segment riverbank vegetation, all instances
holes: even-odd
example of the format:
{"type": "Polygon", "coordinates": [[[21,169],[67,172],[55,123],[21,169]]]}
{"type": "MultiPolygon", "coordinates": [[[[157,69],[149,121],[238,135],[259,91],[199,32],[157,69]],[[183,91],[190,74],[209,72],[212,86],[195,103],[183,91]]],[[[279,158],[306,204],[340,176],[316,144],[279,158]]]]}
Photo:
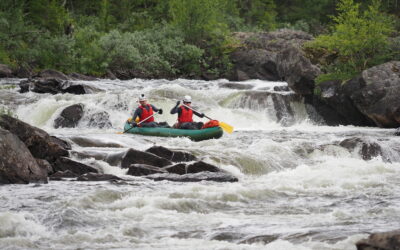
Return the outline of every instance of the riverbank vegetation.
{"type": "Polygon", "coordinates": [[[311,33],[317,37],[316,42],[309,46],[315,49],[325,50],[331,54],[335,54],[334,62],[324,67],[328,75],[344,78],[370,66],[400,57],[398,50],[400,40],[396,37],[399,30],[400,1],[394,0],[377,1],[329,0],[293,1],[253,0],[148,0],[1,0],[0,5],[0,63],[9,65],[15,68],[22,67],[30,71],[36,71],[48,68],[59,70],[67,73],[72,72],[101,76],[109,72],[119,72],[123,75],[150,78],[199,77],[203,75],[223,76],[228,73],[232,66],[229,56],[231,52],[242,45],[234,38],[234,32],[266,32],[284,28],[298,29],[311,33]]]}

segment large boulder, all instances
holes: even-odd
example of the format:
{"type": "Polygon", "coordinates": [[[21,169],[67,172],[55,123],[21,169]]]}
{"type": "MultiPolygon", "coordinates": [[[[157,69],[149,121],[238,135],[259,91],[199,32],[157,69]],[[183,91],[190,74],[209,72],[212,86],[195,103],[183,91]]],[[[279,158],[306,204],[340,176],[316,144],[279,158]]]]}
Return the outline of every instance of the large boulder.
{"type": "Polygon", "coordinates": [[[210,172],[221,172],[221,169],[213,165],[206,163],[202,161],[197,161],[199,162],[196,162],[187,166],[186,173],[195,173],[207,171],[210,172]]]}
{"type": "Polygon", "coordinates": [[[48,133],[43,130],[39,129],[17,119],[7,115],[0,115],[0,127],[4,128],[17,136],[27,147],[35,158],[44,159],[49,160],[47,161],[52,162],[56,159],[61,156],[68,156],[68,149],[61,144],[59,140],[52,138],[48,133]]]}
{"type": "Polygon", "coordinates": [[[319,95],[314,97],[313,102],[314,106],[326,121],[328,125],[345,125],[368,126],[374,125],[374,123],[367,117],[359,111],[350,96],[354,92],[359,90],[361,86],[359,85],[358,81],[351,81],[343,82],[339,80],[335,80],[333,81],[329,81],[323,82],[318,85],[319,95]]]}
{"type": "Polygon", "coordinates": [[[69,77],[63,73],[59,71],[51,69],[47,69],[42,71],[41,71],[34,76],[37,78],[48,78],[64,80],[69,80],[69,77]]]}
{"type": "Polygon", "coordinates": [[[294,47],[289,47],[283,50],[278,53],[276,58],[277,70],[281,79],[287,82],[290,88],[298,94],[305,95],[312,95],[314,91],[315,79],[321,72],[318,66],[312,64],[310,60],[306,56],[304,52],[300,48],[294,47]]]}
{"type": "Polygon", "coordinates": [[[169,166],[162,168],[164,169],[169,173],[171,173],[181,175],[186,174],[187,172],[186,168],[187,168],[186,164],[182,163],[179,163],[171,166],[169,166]]]}
{"type": "Polygon", "coordinates": [[[349,94],[354,103],[360,111],[362,113],[374,122],[378,127],[395,128],[400,127],[400,61],[394,61],[373,67],[362,72],[361,76],[354,79],[361,88],[360,88],[349,94]]]}
{"type": "Polygon", "coordinates": [[[310,60],[306,57],[301,48],[304,43],[313,40],[312,36],[302,31],[286,30],[280,30],[275,32],[259,33],[235,33],[235,37],[241,42],[242,46],[231,54],[231,59],[234,64],[234,69],[230,80],[241,80],[256,79],[277,81],[278,80],[286,80],[291,88],[298,93],[308,95],[313,93],[314,83],[314,79],[321,71],[317,66],[312,64],[310,60]]]}
{"type": "Polygon", "coordinates": [[[66,127],[73,128],[77,126],[79,122],[83,115],[83,108],[84,108],[83,104],[75,104],[65,108],[61,113],[60,116],[55,119],[54,123],[54,127],[57,128],[62,127],[66,127]]]}
{"type": "Polygon", "coordinates": [[[158,156],[174,162],[185,162],[197,160],[195,156],[189,153],[181,151],[173,151],[161,146],[154,146],[150,148],[145,151],[154,154],[158,156]]]}
{"type": "Polygon", "coordinates": [[[144,164],[153,166],[158,167],[164,167],[170,165],[172,165],[172,162],[166,159],[160,157],[151,153],[141,151],[133,149],[130,149],[124,153],[122,157],[121,163],[121,167],[124,168],[128,168],[133,164],[144,164]]]}
{"type": "Polygon", "coordinates": [[[8,77],[12,77],[13,72],[11,68],[8,66],[4,64],[0,64],[0,78],[8,77]]]}
{"type": "Polygon", "coordinates": [[[379,233],[374,233],[369,236],[368,239],[363,239],[357,242],[356,244],[357,250],[396,250],[400,249],[400,230],[395,230],[395,231],[379,233]]]}
{"type": "Polygon", "coordinates": [[[8,131],[0,128],[0,184],[13,184],[11,183],[23,184],[33,182],[40,182],[47,183],[47,169],[37,164],[37,162],[23,142],[15,135],[8,131]]]}

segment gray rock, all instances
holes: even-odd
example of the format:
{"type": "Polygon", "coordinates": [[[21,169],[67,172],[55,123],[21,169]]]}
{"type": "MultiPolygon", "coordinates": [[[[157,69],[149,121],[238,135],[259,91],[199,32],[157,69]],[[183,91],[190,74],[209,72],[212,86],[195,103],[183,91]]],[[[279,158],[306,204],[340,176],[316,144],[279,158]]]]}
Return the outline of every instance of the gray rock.
{"type": "Polygon", "coordinates": [[[128,172],[126,173],[129,175],[138,176],[142,176],[159,173],[167,173],[167,171],[165,169],[148,165],[144,164],[132,164],[129,168],[128,172]]]}
{"type": "Polygon", "coordinates": [[[174,162],[183,162],[192,161],[196,160],[196,157],[193,155],[189,153],[181,151],[173,151],[161,146],[154,146],[150,148],[145,151],[154,154],[158,156],[174,162]]]}
{"type": "Polygon", "coordinates": [[[357,250],[396,250],[400,249],[400,230],[395,230],[395,231],[379,233],[374,233],[369,236],[368,239],[363,239],[357,242],[356,244],[357,250]]]}
{"type": "Polygon", "coordinates": [[[64,127],[73,128],[77,126],[83,115],[83,104],[75,104],[65,108],[61,113],[59,117],[56,118],[54,122],[54,126],[55,128],[64,127]]]}
{"type": "Polygon", "coordinates": [[[186,173],[197,173],[205,171],[212,172],[221,172],[221,170],[217,167],[213,165],[206,163],[202,161],[197,161],[199,162],[196,162],[187,166],[186,173]]]}
{"type": "Polygon", "coordinates": [[[77,178],[79,175],[69,170],[65,170],[67,171],[58,171],[55,173],[49,176],[50,180],[62,180],[64,178],[77,178]]]}
{"type": "Polygon", "coordinates": [[[111,128],[112,126],[112,125],[109,119],[110,117],[110,115],[105,111],[102,111],[89,115],[88,119],[89,119],[88,125],[89,127],[106,128],[111,128]]]}
{"type": "Polygon", "coordinates": [[[12,77],[13,73],[12,69],[8,66],[4,64],[0,64],[0,78],[8,77],[12,77]]]}
{"type": "Polygon", "coordinates": [[[32,182],[40,182],[47,183],[47,169],[39,165],[26,146],[17,136],[6,130],[0,128],[0,184],[24,184],[32,182]]]}
{"type": "Polygon", "coordinates": [[[54,78],[62,80],[69,80],[69,77],[67,76],[63,73],[59,71],[50,69],[46,69],[38,73],[35,77],[40,78],[54,78]]]}
{"type": "Polygon", "coordinates": [[[68,149],[63,146],[46,132],[38,128],[32,126],[17,119],[7,115],[0,115],[0,127],[4,128],[14,134],[27,146],[31,153],[35,158],[44,159],[48,160],[49,162],[53,162],[57,158],[61,156],[68,156],[68,149]]]}
{"type": "Polygon", "coordinates": [[[378,127],[395,128],[400,127],[400,61],[394,61],[373,67],[362,72],[361,77],[354,79],[361,88],[349,94],[354,103],[361,112],[375,123],[378,127]]]}
{"type": "Polygon", "coordinates": [[[180,163],[178,164],[177,164],[170,166],[164,167],[163,170],[164,168],[167,172],[180,175],[186,174],[187,172],[186,168],[187,168],[186,164],[180,163]]]}
{"type": "Polygon", "coordinates": [[[166,159],[160,157],[151,153],[141,151],[133,149],[128,149],[130,150],[126,151],[122,157],[121,163],[121,167],[124,168],[128,168],[133,164],[144,164],[159,167],[164,167],[172,164],[172,162],[166,159]]]}
{"type": "Polygon", "coordinates": [[[80,175],[91,172],[96,173],[98,173],[98,170],[92,167],[76,161],[70,159],[65,157],[59,157],[53,164],[54,171],[64,171],[69,170],[74,173],[80,175]]]}
{"type": "Polygon", "coordinates": [[[225,182],[237,182],[238,180],[237,178],[228,173],[222,172],[199,172],[201,173],[179,175],[170,173],[166,174],[155,174],[146,176],[146,178],[156,181],[162,181],[164,180],[176,182],[197,182],[204,181],[225,182]]]}
{"type": "Polygon", "coordinates": [[[51,164],[46,160],[42,159],[37,159],[37,158],[35,159],[37,163],[40,167],[41,169],[45,169],[47,170],[47,174],[50,175],[54,173],[54,170],[51,164]]]}
{"type": "Polygon", "coordinates": [[[398,128],[397,128],[394,134],[396,136],[400,136],[400,127],[398,128]]]}
{"type": "Polygon", "coordinates": [[[32,79],[24,80],[20,82],[20,93],[24,93],[30,91],[38,93],[48,93],[53,94],[64,93],[79,94],[83,94],[92,93],[94,89],[85,85],[71,82],[57,78],[40,78],[36,79],[32,79]]]}
{"type": "Polygon", "coordinates": [[[109,181],[120,180],[124,180],[114,175],[108,174],[91,173],[87,173],[87,174],[82,175],[77,178],[77,181],[109,181]]]}
{"type": "Polygon", "coordinates": [[[353,137],[353,138],[346,139],[340,142],[339,145],[346,148],[351,151],[356,150],[354,149],[359,148],[359,153],[361,157],[365,160],[370,160],[375,157],[380,156],[382,156],[382,149],[380,145],[376,142],[368,140],[368,139],[353,137]]]}

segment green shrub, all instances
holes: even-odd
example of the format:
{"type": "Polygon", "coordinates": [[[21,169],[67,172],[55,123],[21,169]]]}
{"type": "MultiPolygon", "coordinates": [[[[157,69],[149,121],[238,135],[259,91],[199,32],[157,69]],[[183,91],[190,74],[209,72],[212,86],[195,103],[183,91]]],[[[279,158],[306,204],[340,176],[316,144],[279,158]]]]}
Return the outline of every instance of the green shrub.
{"type": "Polygon", "coordinates": [[[337,53],[337,58],[333,65],[326,66],[326,71],[333,76],[341,77],[340,79],[354,75],[369,67],[382,63],[390,58],[389,40],[388,37],[394,31],[392,19],[379,11],[380,6],[379,1],[373,0],[371,5],[367,9],[362,12],[359,4],[353,2],[353,0],[341,0],[337,7],[339,14],[332,19],[335,23],[332,34],[319,36],[308,46],[324,48],[333,53],[337,53]]]}

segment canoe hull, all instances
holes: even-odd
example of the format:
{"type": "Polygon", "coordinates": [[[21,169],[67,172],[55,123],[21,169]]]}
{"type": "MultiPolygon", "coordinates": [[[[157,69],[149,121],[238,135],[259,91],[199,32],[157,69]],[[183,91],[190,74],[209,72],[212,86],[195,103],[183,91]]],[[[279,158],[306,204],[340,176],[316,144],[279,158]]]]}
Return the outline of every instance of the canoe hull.
{"type": "Polygon", "coordinates": [[[137,134],[149,136],[172,137],[187,137],[194,141],[198,141],[212,139],[218,139],[223,135],[223,131],[221,127],[215,127],[197,130],[178,129],[170,128],[158,128],[160,127],[152,128],[147,128],[137,127],[131,128],[127,122],[124,126],[124,130],[127,133],[137,134]]]}

